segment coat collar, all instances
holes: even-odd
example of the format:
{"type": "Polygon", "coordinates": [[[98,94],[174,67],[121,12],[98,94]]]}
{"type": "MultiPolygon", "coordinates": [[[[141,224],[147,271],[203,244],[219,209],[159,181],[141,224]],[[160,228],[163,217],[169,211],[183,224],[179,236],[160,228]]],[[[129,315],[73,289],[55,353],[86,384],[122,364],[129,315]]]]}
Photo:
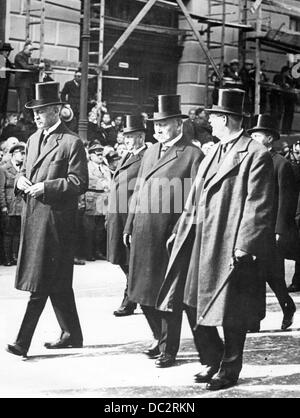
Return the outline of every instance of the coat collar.
{"type": "MultiPolygon", "coordinates": [[[[208,190],[221,180],[238,165],[242,162],[248,153],[248,149],[249,145],[253,140],[249,137],[242,134],[225,157],[215,176],[208,185],[208,190]]],[[[219,148],[218,146],[210,156],[210,158],[206,167],[207,169],[209,166],[209,164],[219,148]]]]}
{"type": "Polygon", "coordinates": [[[137,154],[130,156],[130,158],[126,159],[127,154],[123,156],[115,172],[114,177],[115,178],[119,175],[120,171],[127,169],[129,167],[135,163],[141,160],[143,156],[145,151],[146,151],[146,147],[145,147],[137,154]]]}
{"type": "Polygon", "coordinates": [[[150,177],[163,166],[178,158],[179,153],[184,151],[187,145],[187,141],[183,136],[181,139],[168,149],[164,155],[160,159],[160,154],[161,146],[159,143],[153,146],[154,150],[153,154],[153,164],[150,170],[146,173],[145,180],[146,180],[150,177]]]}
{"type": "Polygon", "coordinates": [[[51,152],[59,145],[59,141],[67,131],[64,125],[61,123],[55,131],[49,135],[48,140],[46,146],[42,150],[39,155],[40,143],[40,138],[42,133],[41,130],[37,131],[33,139],[33,151],[32,151],[34,156],[33,160],[33,164],[31,168],[31,177],[37,166],[45,159],[47,155],[51,152]]]}

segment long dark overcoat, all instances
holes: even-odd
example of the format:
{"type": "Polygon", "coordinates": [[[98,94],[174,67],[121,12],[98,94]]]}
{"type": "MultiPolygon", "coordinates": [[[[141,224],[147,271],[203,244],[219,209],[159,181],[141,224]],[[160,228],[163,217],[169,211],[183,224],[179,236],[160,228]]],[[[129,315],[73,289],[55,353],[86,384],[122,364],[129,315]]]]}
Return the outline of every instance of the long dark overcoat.
{"type": "Polygon", "coordinates": [[[75,218],[78,202],[78,196],[85,192],[88,184],[88,175],[86,155],[82,141],[62,124],[49,137],[46,145],[39,154],[40,131],[38,131],[29,138],[24,166],[20,175],[25,175],[33,183],[44,182],[45,188],[45,194],[37,199],[27,196],[22,216],[21,238],[16,278],[16,289],[33,292],[62,292],[70,289],[72,285],[74,256],[75,218]]]}
{"type": "Polygon", "coordinates": [[[124,232],[132,235],[132,240],[130,252],[129,276],[128,283],[128,293],[130,300],[148,306],[155,306],[159,290],[163,282],[168,262],[168,254],[166,248],[166,243],[184,207],[192,182],[196,175],[200,163],[204,156],[200,149],[193,145],[183,137],[175,144],[160,158],[160,143],[156,144],[146,151],[141,166],[138,180],[132,202],[132,210],[128,217],[124,232]],[[162,188],[158,187],[161,182],[162,188]]]}
{"type": "Polygon", "coordinates": [[[220,148],[217,144],[202,162],[183,214],[175,228],[176,236],[165,279],[156,306],[163,311],[172,311],[178,288],[185,287],[184,303],[197,308],[197,321],[199,325],[210,326],[220,326],[226,324],[239,324],[245,320],[251,324],[265,315],[265,283],[262,268],[268,257],[274,231],[272,227],[272,219],[274,195],[274,179],[272,159],[270,154],[265,148],[249,137],[241,136],[225,157],[214,177],[207,183],[205,176],[212,160],[220,148]],[[231,274],[231,260],[235,249],[239,249],[255,256],[256,260],[252,263],[246,263],[231,274]]]}
{"type": "Polygon", "coordinates": [[[147,147],[145,148],[135,155],[130,156],[127,160],[126,154],[120,161],[114,174],[111,185],[111,189],[109,199],[109,205],[107,219],[107,258],[111,263],[119,265],[129,265],[129,253],[123,242],[123,233],[127,219],[130,202],[135,186],[142,159],[147,147]]]}

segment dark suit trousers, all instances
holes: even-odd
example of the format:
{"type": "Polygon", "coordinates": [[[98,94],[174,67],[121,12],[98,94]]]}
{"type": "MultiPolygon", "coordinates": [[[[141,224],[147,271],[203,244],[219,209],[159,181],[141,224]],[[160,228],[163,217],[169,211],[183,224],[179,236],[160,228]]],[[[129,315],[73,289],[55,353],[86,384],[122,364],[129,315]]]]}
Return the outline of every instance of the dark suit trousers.
{"type": "Polygon", "coordinates": [[[218,333],[217,327],[197,326],[197,318],[196,309],[185,305],[185,308],[190,326],[193,333],[195,345],[199,355],[201,363],[208,366],[219,367],[221,371],[225,372],[227,376],[237,379],[242,368],[243,357],[243,353],[247,330],[246,327],[231,327],[227,325],[223,327],[224,335],[224,344],[218,333]]]}
{"type": "Polygon", "coordinates": [[[272,265],[268,266],[270,270],[267,273],[267,282],[276,296],[280,305],[283,310],[287,303],[293,303],[289,294],[287,288],[285,280],[285,270],[284,259],[279,249],[277,247],[275,251],[275,256],[272,261],[272,265]]]}
{"type": "Polygon", "coordinates": [[[166,353],[171,355],[176,356],[179,349],[180,344],[180,340],[182,320],[182,309],[178,308],[172,313],[164,313],[157,310],[153,307],[141,306],[144,314],[152,331],[154,338],[159,341],[159,347],[161,353],[166,353]]]}
{"type": "Polygon", "coordinates": [[[128,295],[128,280],[129,266],[127,265],[120,265],[120,267],[126,276],[126,286],[125,288],[123,300],[121,304],[121,307],[126,307],[129,309],[135,309],[137,306],[137,304],[133,302],[130,301],[128,295]]]}
{"type": "Polygon", "coordinates": [[[52,293],[50,294],[32,293],[29,300],[26,311],[16,342],[20,346],[26,350],[28,350],[30,346],[32,338],[40,317],[46,304],[48,297],[50,298],[56,317],[61,328],[62,335],[68,334],[74,343],[81,343],[83,339],[81,328],[75,302],[74,293],[72,289],[64,293],[52,293]]]}

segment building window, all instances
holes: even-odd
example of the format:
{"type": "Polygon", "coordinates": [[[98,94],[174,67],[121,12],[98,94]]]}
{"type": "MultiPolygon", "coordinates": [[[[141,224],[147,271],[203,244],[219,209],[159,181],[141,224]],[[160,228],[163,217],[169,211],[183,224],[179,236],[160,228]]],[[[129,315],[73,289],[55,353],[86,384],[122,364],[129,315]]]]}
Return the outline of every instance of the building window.
{"type": "Polygon", "coordinates": [[[297,32],[300,32],[300,18],[298,18],[292,17],[290,20],[290,30],[297,32]]]}

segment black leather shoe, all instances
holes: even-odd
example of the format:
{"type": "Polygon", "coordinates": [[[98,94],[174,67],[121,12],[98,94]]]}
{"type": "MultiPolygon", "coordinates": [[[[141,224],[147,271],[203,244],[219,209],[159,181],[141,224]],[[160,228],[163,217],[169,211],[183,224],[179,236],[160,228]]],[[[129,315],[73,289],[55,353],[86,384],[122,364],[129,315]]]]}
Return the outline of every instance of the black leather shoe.
{"type": "Polygon", "coordinates": [[[133,315],[134,313],[135,308],[130,307],[126,306],[122,307],[122,306],[115,311],[112,313],[117,317],[121,317],[133,315]]]}
{"type": "Polygon", "coordinates": [[[77,265],[85,265],[86,264],[84,260],[76,258],[74,260],[74,264],[77,265]]]}
{"type": "Polygon", "coordinates": [[[57,349],[76,348],[81,348],[83,347],[83,343],[81,342],[74,342],[69,338],[65,339],[61,339],[55,342],[48,342],[44,344],[45,348],[50,349],[57,349]]]}
{"type": "Polygon", "coordinates": [[[298,292],[300,292],[300,286],[294,285],[296,284],[291,284],[287,289],[289,293],[298,292]]]}
{"type": "Polygon", "coordinates": [[[284,316],[283,319],[281,327],[281,330],[285,330],[289,328],[293,323],[294,315],[296,311],[296,307],[293,301],[287,303],[283,309],[284,316]]]}
{"type": "Polygon", "coordinates": [[[6,350],[8,352],[11,354],[22,357],[27,357],[27,350],[24,349],[17,344],[15,344],[9,345],[11,344],[7,345],[6,350]]]}
{"type": "Polygon", "coordinates": [[[15,265],[10,261],[6,261],[5,263],[4,261],[4,266],[5,266],[9,267],[15,265]]]}
{"type": "Polygon", "coordinates": [[[143,353],[149,357],[151,359],[153,359],[159,357],[160,355],[159,345],[158,345],[156,341],[153,345],[143,352],[143,353]]]}
{"type": "Polygon", "coordinates": [[[194,378],[196,383],[209,383],[214,375],[218,372],[219,368],[220,367],[210,366],[206,366],[204,370],[195,375],[194,378]]]}
{"type": "Polygon", "coordinates": [[[87,258],[86,261],[92,262],[96,261],[96,258],[92,256],[92,257],[87,258]]]}
{"type": "Polygon", "coordinates": [[[206,389],[211,391],[215,391],[223,389],[226,389],[236,385],[238,380],[238,378],[229,377],[225,377],[227,376],[222,374],[217,374],[216,376],[212,378],[208,384],[207,383],[206,389]]]}
{"type": "Polygon", "coordinates": [[[161,353],[157,360],[155,362],[156,367],[163,368],[167,368],[173,366],[175,363],[176,357],[167,353],[161,353]]]}

